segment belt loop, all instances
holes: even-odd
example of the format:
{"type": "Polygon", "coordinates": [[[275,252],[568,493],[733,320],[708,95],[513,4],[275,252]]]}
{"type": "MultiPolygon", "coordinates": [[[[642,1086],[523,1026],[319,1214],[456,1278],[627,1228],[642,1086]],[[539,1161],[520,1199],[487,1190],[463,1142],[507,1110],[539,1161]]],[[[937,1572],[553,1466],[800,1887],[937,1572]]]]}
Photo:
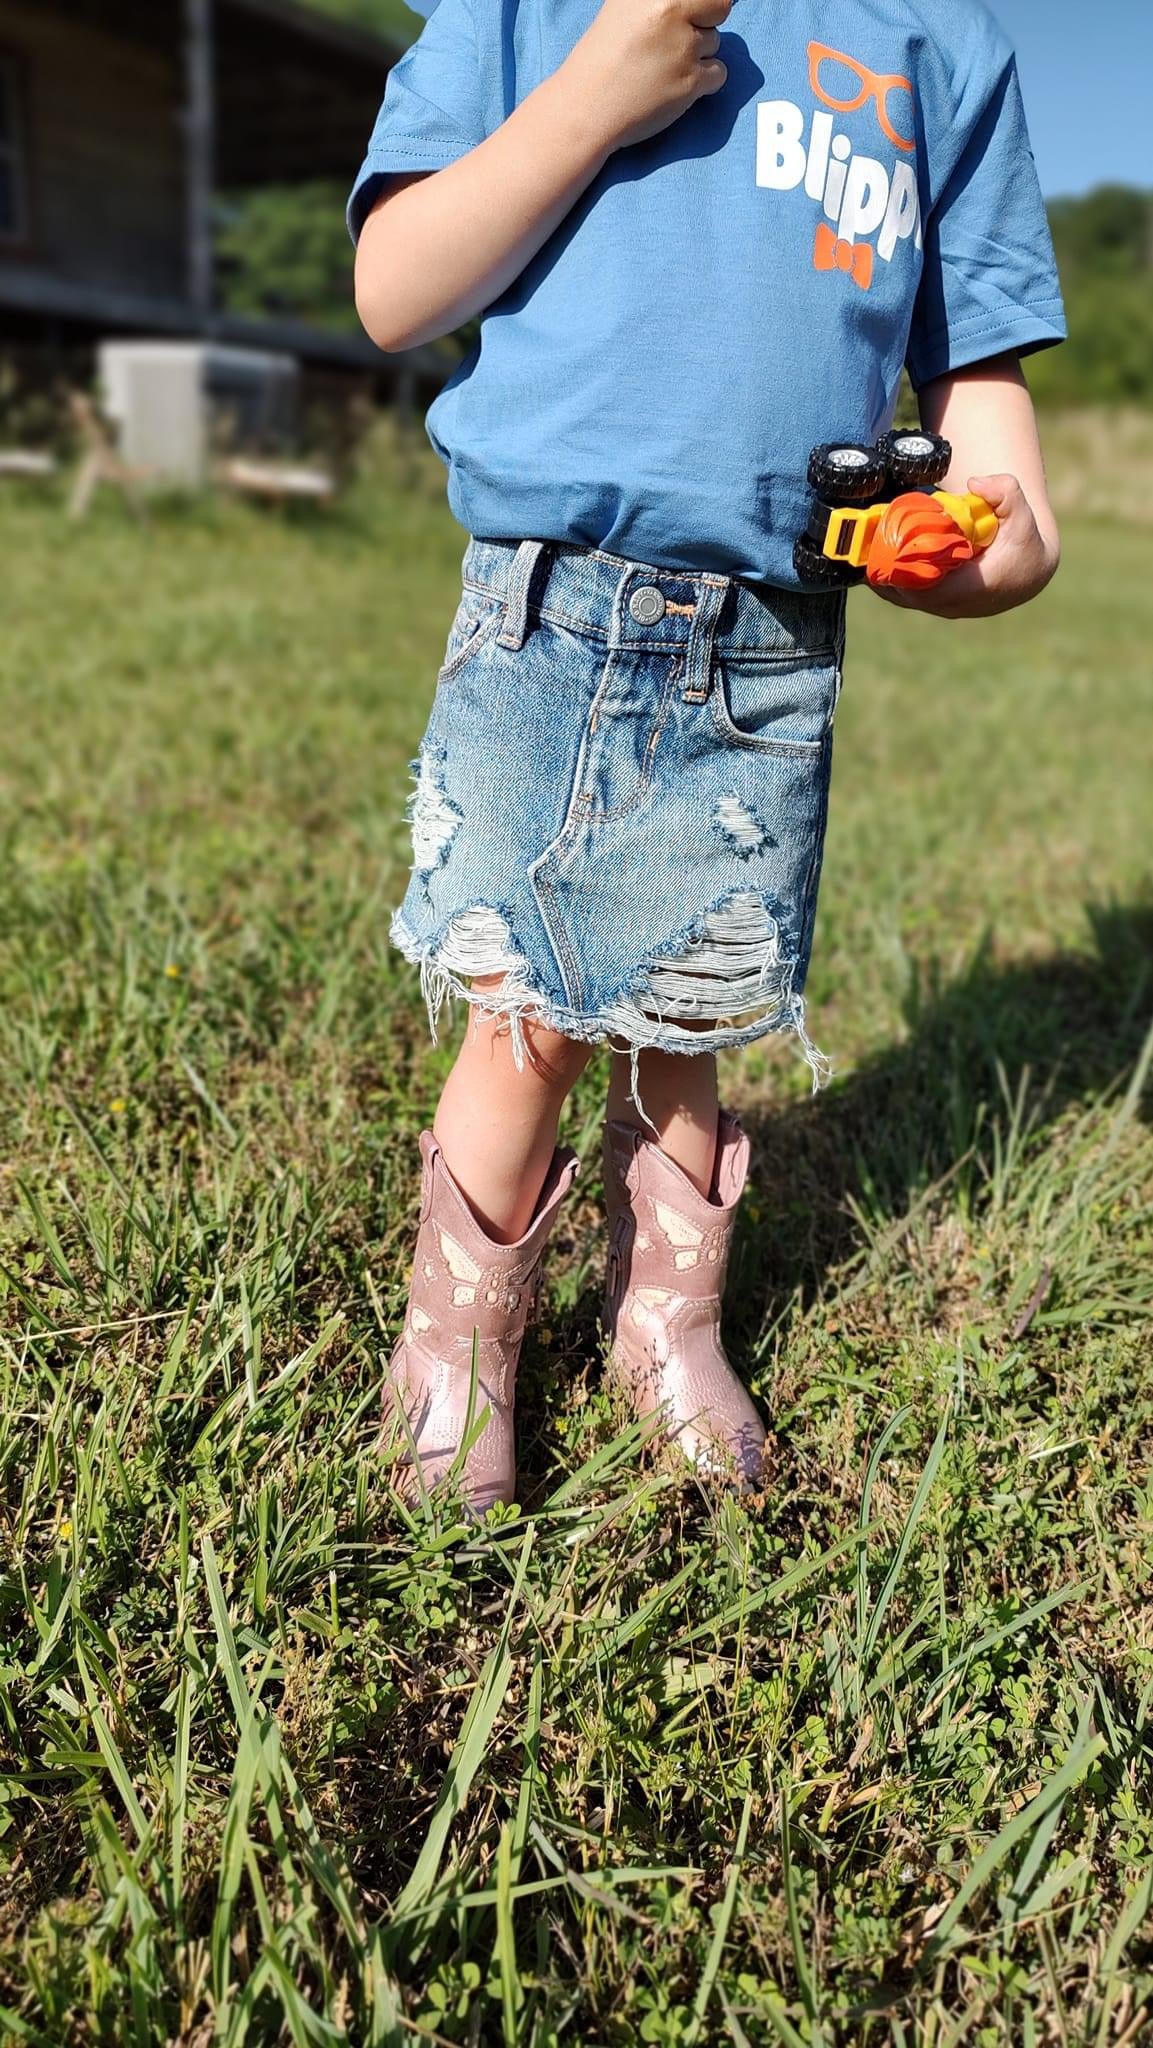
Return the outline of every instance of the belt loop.
{"type": "Polygon", "coordinates": [[[715,577],[699,585],[695,609],[687,643],[682,700],[688,703],[704,703],[708,698],[712,677],[712,653],[714,637],[733,579],[726,577],[715,577]]]}
{"type": "Polygon", "coordinates": [[[538,562],[548,543],[541,540],[521,540],[511,566],[505,598],[505,621],[496,642],[500,647],[518,649],[523,646],[528,626],[528,609],[531,581],[538,562]]]}

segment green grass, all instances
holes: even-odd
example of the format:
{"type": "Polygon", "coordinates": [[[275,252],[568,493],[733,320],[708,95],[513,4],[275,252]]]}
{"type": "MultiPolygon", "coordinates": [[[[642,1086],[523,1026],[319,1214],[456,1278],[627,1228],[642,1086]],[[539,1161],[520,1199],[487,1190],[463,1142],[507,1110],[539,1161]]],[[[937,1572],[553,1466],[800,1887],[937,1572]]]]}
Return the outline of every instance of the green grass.
{"type": "Polygon", "coordinates": [[[430,1048],[412,973],[387,950],[387,917],[407,865],[402,806],[463,545],[425,477],[404,501],[386,484],[321,523],[171,506],[138,529],[112,504],[77,531],[32,497],[0,500],[3,892],[0,896],[0,1502],[0,2039],[19,2043],[632,2043],[1109,2045],[1137,2042],[1153,1999],[1153,1373],[1153,1153],[1146,1088],[1152,980],[1147,684],[1153,613],[1146,535],[1118,525],[1070,524],[1063,576],[1034,611],[977,628],[936,627],[856,599],[811,1001],[838,1078],[814,1101],[801,1062],[779,1045],[726,1063],[725,1093],[747,1116],[757,1165],[729,1296],[732,1350],[775,1423],[775,1478],[748,1509],[644,1465],[600,1385],[597,1068],[567,1115],[588,1170],[550,1260],[546,1317],[524,1360],[522,1511],[482,1533],[391,1500],[373,1449],[382,1356],[400,1320],[412,1233],[416,1134],[432,1111],[453,1047],[430,1048]]]}

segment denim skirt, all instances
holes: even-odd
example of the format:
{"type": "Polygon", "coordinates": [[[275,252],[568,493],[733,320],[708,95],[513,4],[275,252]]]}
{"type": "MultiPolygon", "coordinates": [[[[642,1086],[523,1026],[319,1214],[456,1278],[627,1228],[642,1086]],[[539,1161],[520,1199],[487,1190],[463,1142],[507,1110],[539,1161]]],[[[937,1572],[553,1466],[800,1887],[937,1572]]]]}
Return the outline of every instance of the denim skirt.
{"type": "Polygon", "coordinates": [[[534,1019],[573,1039],[608,1042],[634,1057],[647,1046],[695,1054],[744,1045],[774,1031],[794,1033],[818,1083],[826,1063],[807,1033],[803,998],[824,844],[834,719],[843,670],[844,592],[808,595],[710,573],[652,567],[601,551],[546,541],[472,540],[464,551],[462,589],[413,777],[411,878],[390,930],[398,949],[419,967],[433,1033],[444,999],[455,996],[509,1019],[515,1058],[524,1059],[524,1021],[534,1019]]]}

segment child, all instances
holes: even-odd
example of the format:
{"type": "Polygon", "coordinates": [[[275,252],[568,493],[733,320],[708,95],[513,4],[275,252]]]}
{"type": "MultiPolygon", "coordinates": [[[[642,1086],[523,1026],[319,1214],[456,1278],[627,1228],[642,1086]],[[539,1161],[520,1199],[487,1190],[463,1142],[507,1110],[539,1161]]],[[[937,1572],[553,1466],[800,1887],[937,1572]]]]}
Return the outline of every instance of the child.
{"type": "Polygon", "coordinates": [[[408,1460],[403,1484],[455,1479],[475,1510],[513,1497],[513,1381],[545,1244],[576,1168],[556,1142],[559,1110],[598,1042],[613,1048],[604,1151],[610,1233],[607,1308],[614,1371],[636,1407],[703,1468],[757,1483],[765,1430],[720,1345],[720,1293],[748,1159],[747,1138],[717,1100],[716,1051],[791,1030],[819,1076],[801,998],[812,939],[843,647],[844,593],[799,586],[791,549],[808,516],[807,452],[833,435],[870,443],[890,424],[902,366],[908,363],[925,425],[953,443],[951,486],[984,494],[1001,519],[992,548],[933,589],[891,597],[947,618],[979,617],[1029,601],[1055,573],[1059,544],[1019,354],[1063,338],[1061,301],[1010,48],[977,0],[738,0],[702,0],[509,0],[443,0],[395,69],[350,207],[361,319],[382,349],[409,349],[482,314],[479,341],[430,410],[429,434],[449,468],[449,504],[472,538],[411,801],[414,869],[392,936],[421,970],[432,1021],[445,994],[466,995],[474,1019],[422,1146],[423,1180],[412,1294],[385,1395],[408,1460]]]}

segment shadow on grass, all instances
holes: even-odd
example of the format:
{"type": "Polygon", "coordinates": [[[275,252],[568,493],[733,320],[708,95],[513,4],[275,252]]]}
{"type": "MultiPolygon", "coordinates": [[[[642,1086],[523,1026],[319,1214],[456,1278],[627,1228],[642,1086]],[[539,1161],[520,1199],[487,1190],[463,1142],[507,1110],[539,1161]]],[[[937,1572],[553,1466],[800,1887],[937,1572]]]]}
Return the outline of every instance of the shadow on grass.
{"type": "MultiPolygon", "coordinates": [[[[880,1224],[906,1216],[916,1197],[970,1152],[977,1168],[991,1157],[996,1121],[1024,1080],[1044,1098],[1043,1123],[1050,1126],[1067,1108],[1123,1082],[1141,1051],[1153,996],[1153,895],[1147,902],[1085,906],[1094,949],[1000,963],[987,936],[964,974],[947,984],[925,973],[906,1003],[907,1039],[869,1057],[819,1095],[780,1107],[752,1105],[741,1112],[753,1146],[753,1186],[760,1191],[760,1216],[742,1211],[733,1256],[725,1323],[740,1348],[795,1295],[806,1305],[818,1297],[830,1274],[861,1249],[861,1231],[851,1205],[861,1203],[880,1224]]],[[[599,1219],[599,1188],[589,1185],[597,1216],[570,1253],[560,1246],[555,1256],[577,1260],[582,1282],[547,1353],[529,1336],[520,1406],[523,1449],[522,1496],[532,1504],[552,1454],[553,1410],[564,1381],[597,1381],[603,1231],[599,1219]]]]}
{"type": "Polygon", "coordinates": [[[1043,1123],[1124,1080],[1141,1051],[1153,998],[1153,897],[1134,905],[1088,904],[1085,912],[1096,950],[1063,952],[1025,961],[999,962],[987,935],[964,974],[944,985],[930,973],[919,978],[906,1005],[907,1040],[867,1058],[823,1093],[775,1113],[770,1104],[747,1111],[743,1118],[753,1143],[753,1178],[764,1193],[762,1222],[745,1221],[735,1251],[735,1277],[748,1291],[748,1321],[798,1292],[806,1302],[818,1293],[828,1274],[860,1248],[860,1232],[849,1203],[863,1203],[880,1222],[902,1218],[921,1192],[956,1165],[971,1148],[978,1164],[991,1156],[996,1118],[1024,1081],[1044,1098],[1043,1123]]]}

